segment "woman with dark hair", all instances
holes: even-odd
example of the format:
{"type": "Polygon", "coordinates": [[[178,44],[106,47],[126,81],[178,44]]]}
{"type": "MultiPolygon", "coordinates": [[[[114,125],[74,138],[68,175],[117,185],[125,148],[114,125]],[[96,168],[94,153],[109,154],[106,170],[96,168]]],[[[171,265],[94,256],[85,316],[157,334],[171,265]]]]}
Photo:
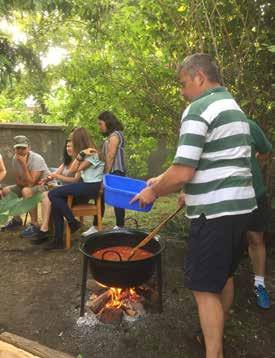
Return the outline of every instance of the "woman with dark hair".
{"type": "MultiPolygon", "coordinates": [[[[123,129],[124,129],[122,124],[113,113],[109,111],[106,111],[101,113],[98,117],[98,123],[100,132],[105,136],[107,136],[107,138],[104,142],[102,150],[102,155],[105,162],[105,167],[104,172],[109,173],[114,175],[125,176],[126,172],[125,163],[125,142],[123,133],[123,129]]],[[[116,226],[113,228],[116,230],[124,226],[125,214],[125,210],[120,208],[114,208],[116,219],[116,226]]],[[[97,231],[95,227],[96,223],[96,217],[93,224],[88,230],[81,234],[85,237],[97,231]]]]}
{"type": "Polygon", "coordinates": [[[63,248],[64,217],[65,217],[70,227],[72,233],[78,230],[81,225],[79,221],[75,219],[71,210],[67,204],[68,195],[72,195],[79,202],[88,202],[91,198],[95,199],[98,197],[102,182],[104,167],[104,162],[102,162],[96,152],[96,148],[87,131],[83,128],[76,128],[73,132],[71,137],[75,158],[70,168],[70,172],[81,176],[81,182],[62,186],[49,192],[49,196],[52,206],[52,210],[55,229],[55,236],[53,240],[47,244],[44,248],[48,250],[55,249],[59,249],[63,248]]]}
{"type": "MultiPolygon", "coordinates": [[[[73,155],[72,141],[68,139],[64,147],[63,158],[63,162],[56,171],[50,174],[43,182],[45,183],[49,182],[53,180],[57,180],[61,186],[70,183],[75,183],[79,181],[80,177],[79,173],[75,174],[70,172],[70,169],[73,161],[74,153],[73,155]]],[[[32,242],[34,244],[40,244],[44,242],[48,239],[49,233],[49,223],[51,212],[51,203],[48,196],[48,191],[43,192],[43,196],[41,204],[42,204],[42,223],[36,237],[32,242]]]]}

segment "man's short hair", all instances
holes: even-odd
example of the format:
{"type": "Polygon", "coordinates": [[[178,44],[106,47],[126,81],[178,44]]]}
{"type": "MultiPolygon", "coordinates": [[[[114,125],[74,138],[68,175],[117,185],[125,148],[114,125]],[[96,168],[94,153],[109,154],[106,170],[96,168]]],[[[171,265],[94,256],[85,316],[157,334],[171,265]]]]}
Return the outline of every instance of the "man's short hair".
{"type": "Polygon", "coordinates": [[[200,70],[207,76],[208,80],[212,82],[216,82],[222,84],[222,80],[219,68],[215,61],[214,61],[210,55],[203,53],[195,53],[195,54],[187,56],[181,64],[180,64],[178,72],[179,73],[183,70],[184,70],[189,73],[191,77],[195,76],[196,72],[200,70]]]}

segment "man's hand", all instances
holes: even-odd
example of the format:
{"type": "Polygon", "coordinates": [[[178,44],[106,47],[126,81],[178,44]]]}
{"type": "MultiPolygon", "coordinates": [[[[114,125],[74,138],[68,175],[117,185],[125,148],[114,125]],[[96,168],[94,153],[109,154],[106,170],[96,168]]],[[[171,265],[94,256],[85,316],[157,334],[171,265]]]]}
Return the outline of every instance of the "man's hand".
{"type": "Polygon", "coordinates": [[[57,173],[51,173],[49,177],[48,175],[48,179],[51,180],[56,179],[60,179],[61,177],[61,175],[57,173]]]}
{"type": "Polygon", "coordinates": [[[142,208],[149,204],[153,203],[157,198],[156,194],[154,192],[151,187],[147,187],[144,189],[133,198],[130,203],[131,204],[137,201],[141,202],[140,203],[140,207],[142,207],[142,208]]]}
{"type": "Polygon", "coordinates": [[[15,158],[21,165],[25,165],[27,162],[27,156],[22,156],[18,154],[17,155],[16,153],[15,158]]]}
{"type": "Polygon", "coordinates": [[[151,186],[158,182],[160,179],[159,177],[154,177],[147,180],[147,185],[150,186],[151,186]]]}
{"type": "Polygon", "coordinates": [[[182,208],[183,207],[185,206],[185,193],[180,193],[179,197],[178,198],[178,206],[182,208]]]}

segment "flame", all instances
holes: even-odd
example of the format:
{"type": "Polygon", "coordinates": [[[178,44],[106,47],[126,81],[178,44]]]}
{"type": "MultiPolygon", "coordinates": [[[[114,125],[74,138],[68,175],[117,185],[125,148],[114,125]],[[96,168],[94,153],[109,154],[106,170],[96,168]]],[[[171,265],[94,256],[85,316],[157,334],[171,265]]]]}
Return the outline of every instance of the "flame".
{"type": "Polygon", "coordinates": [[[139,299],[140,297],[134,288],[125,289],[114,287],[109,287],[97,281],[96,281],[98,285],[105,288],[109,288],[111,291],[111,297],[110,301],[106,304],[106,307],[120,308],[123,304],[125,299],[127,299],[131,301],[135,301],[139,299]]]}
{"type": "Polygon", "coordinates": [[[106,307],[109,307],[120,308],[122,304],[121,294],[122,290],[121,288],[116,288],[112,287],[110,288],[112,297],[110,301],[106,305],[106,307]]]}

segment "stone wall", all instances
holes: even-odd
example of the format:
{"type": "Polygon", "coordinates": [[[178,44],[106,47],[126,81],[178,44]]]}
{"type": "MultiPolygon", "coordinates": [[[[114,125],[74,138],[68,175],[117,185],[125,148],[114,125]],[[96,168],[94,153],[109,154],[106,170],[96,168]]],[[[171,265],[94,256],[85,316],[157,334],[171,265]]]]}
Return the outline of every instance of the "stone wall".
{"type": "Polygon", "coordinates": [[[29,124],[0,124],[0,151],[4,159],[5,164],[7,168],[8,174],[4,181],[4,184],[10,184],[14,182],[13,178],[11,161],[13,154],[13,137],[17,135],[24,135],[28,137],[31,143],[32,150],[42,155],[49,167],[54,167],[59,166],[62,160],[65,137],[64,127],[59,125],[29,124]]]}

